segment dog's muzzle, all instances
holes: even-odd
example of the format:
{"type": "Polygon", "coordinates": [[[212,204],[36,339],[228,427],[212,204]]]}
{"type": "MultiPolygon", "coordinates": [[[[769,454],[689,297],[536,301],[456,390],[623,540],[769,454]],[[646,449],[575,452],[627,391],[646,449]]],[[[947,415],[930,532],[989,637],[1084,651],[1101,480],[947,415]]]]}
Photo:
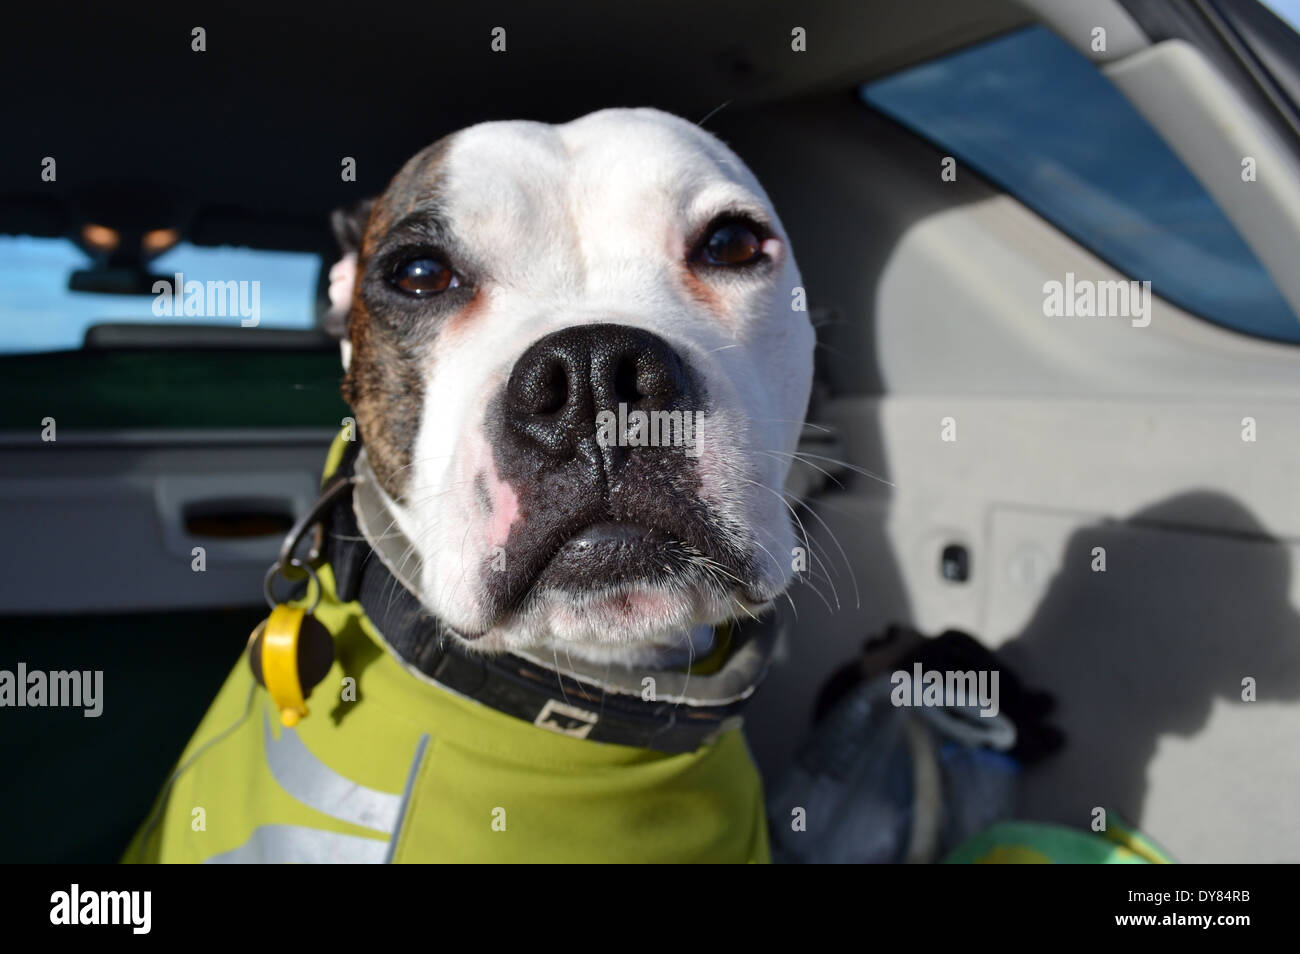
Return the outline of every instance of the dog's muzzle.
{"type": "Polygon", "coordinates": [[[623,440],[622,423],[640,411],[644,420],[672,415],[699,421],[707,411],[707,397],[688,362],[667,341],[645,330],[613,324],[593,324],[565,328],[537,340],[519,357],[487,418],[497,472],[518,494],[523,514],[505,542],[505,571],[485,574],[488,599],[495,616],[523,609],[529,597],[547,589],[578,593],[641,584],[675,589],[691,583],[713,586],[720,567],[723,578],[745,579],[752,570],[747,557],[728,542],[701,496],[699,467],[689,448],[623,440]],[[609,421],[619,421],[619,431],[610,440],[609,421]]]}

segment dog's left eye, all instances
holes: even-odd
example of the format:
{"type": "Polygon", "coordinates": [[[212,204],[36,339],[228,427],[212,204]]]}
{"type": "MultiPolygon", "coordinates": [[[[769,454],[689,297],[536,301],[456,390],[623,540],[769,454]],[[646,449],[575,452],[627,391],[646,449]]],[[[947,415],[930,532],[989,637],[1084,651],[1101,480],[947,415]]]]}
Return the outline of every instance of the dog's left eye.
{"type": "Polygon", "coordinates": [[[435,257],[426,255],[405,260],[399,264],[393,273],[392,282],[401,291],[419,297],[431,295],[459,286],[460,280],[456,274],[446,263],[435,257]]]}
{"type": "Polygon", "coordinates": [[[762,241],[758,228],[743,220],[730,220],[718,224],[713,227],[699,248],[695,258],[704,264],[715,266],[730,267],[753,264],[763,258],[762,241]]]}

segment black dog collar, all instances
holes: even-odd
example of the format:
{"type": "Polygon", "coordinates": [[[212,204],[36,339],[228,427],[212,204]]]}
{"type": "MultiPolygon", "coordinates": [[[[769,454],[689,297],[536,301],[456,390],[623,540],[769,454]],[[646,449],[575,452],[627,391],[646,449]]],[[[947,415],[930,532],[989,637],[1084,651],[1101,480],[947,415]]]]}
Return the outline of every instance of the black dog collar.
{"type": "Polygon", "coordinates": [[[732,626],[732,649],[723,670],[712,676],[687,676],[692,693],[661,693],[651,700],[628,688],[648,675],[665,682],[682,679],[681,674],[644,672],[615,686],[591,674],[566,673],[516,654],[486,656],[470,653],[425,609],[415,594],[392,572],[363,534],[353,501],[361,441],[349,442],[338,469],[326,484],[316,508],[295,527],[281,552],[283,565],[303,534],[319,521],[324,532],[317,549],[333,568],[338,598],[345,602],[358,601],[378,633],[396,656],[425,677],[448,690],[535,725],[570,736],[673,753],[693,751],[723,731],[740,726],[740,710],[764,676],[776,636],[774,621],[732,626]],[[710,698],[709,683],[726,689],[710,698]]]}

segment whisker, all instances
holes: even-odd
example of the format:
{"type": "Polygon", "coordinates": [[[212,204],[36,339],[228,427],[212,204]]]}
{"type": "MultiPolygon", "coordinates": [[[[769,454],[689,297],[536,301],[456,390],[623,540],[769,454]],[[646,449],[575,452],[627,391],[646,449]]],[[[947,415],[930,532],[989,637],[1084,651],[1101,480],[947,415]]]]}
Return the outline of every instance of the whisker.
{"type": "Polygon", "coordinates": [[[886,485],[896,489],[896,485],[879,475],[843,460],[808,452],[786,452],[771,450],[765,450],[761,453],[782,455],[802,460],[810,466],[817,466],[805,459],[810,457],[829,462],[878,481],[886,485]]]}

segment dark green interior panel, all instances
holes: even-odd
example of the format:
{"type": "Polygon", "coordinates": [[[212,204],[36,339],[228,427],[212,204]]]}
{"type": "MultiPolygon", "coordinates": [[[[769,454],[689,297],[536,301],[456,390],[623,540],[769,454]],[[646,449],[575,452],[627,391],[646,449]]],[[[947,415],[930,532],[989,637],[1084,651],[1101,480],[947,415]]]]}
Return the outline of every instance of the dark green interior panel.
{"type": "Polygon", "coordinates": [[[264,606],[201,612],[88,616],[0,617],[5,635],[0,644],[0,669],[16,672],[20,661],[29,671],[102,671],[102,713],[97,717],[87,718],[80,707],[7,708],[0,743],[0,803],[5,806],[8,831],[0,843],[0,863],[116,862],[143,819],[224,679],[243,652],[249,632],[265,614],[264,606]]]}
{"type": "Polygon", "coordinates": [[[0,356],[0,431],[39,433],[44,418],[53,417],[60,431],[159,428],[336,427],[349,412],[340,395],[341,365],[337,351],[173,350],[87,351],[0,356]]]}

